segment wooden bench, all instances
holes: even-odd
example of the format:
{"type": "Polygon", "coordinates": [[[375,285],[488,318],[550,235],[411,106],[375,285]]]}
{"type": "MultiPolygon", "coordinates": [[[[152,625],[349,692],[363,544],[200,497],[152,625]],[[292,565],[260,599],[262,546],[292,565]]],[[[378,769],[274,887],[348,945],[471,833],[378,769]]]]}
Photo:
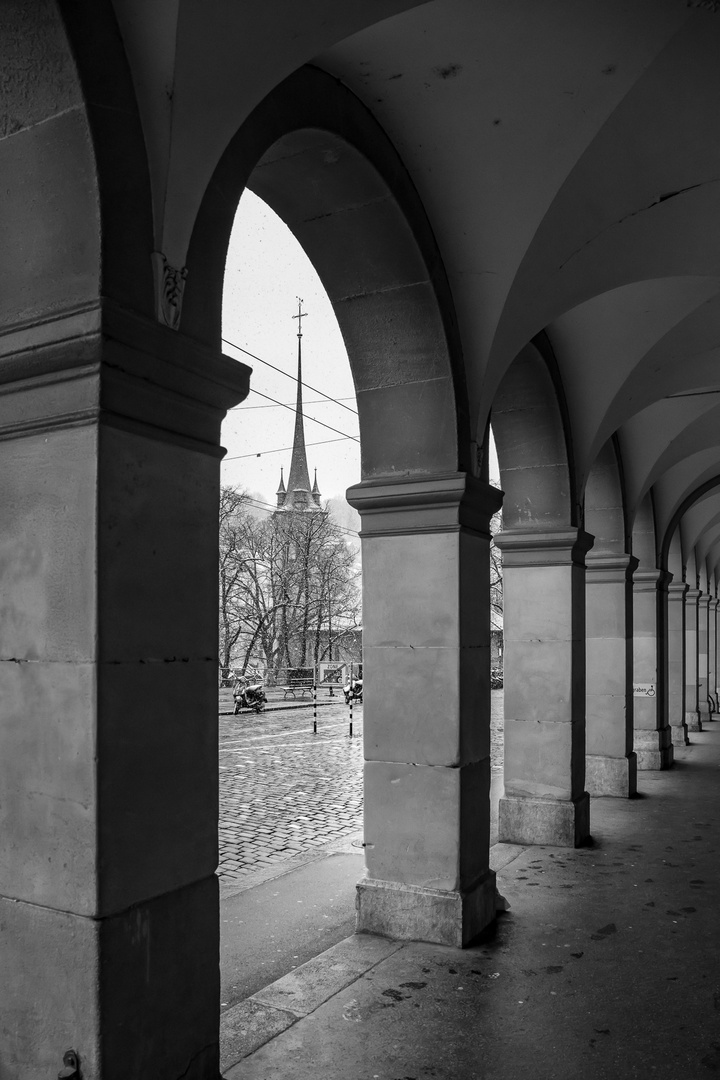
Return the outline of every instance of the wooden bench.
{"type": "Polygon", "coordinates": [[[312,693],[314,684],[312,679],[304,678],[291,678],[288,681],[288,685],[283,687],[285,701],[290,693],[294,699],[299,691],[304,698],[306,693],[312,693]]]}

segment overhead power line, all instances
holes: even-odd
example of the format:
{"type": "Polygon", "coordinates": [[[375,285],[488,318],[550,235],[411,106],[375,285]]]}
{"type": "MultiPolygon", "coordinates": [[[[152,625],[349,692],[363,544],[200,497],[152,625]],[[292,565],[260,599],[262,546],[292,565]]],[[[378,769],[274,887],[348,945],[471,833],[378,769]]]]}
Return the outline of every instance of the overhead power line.
{"type": "MultiPolygon", "coordinates": [[[[243,354],[272,369],[295,382],[297,382],[296,377],[232,342],[228,339],[222,338],[223,342],[243,353],[243,354]]],[[[338,399],[331,396],[307,383],[302,380],[302,385],[316,393],[319,393],[322,397],[339,405],[354,415],[358,415],[357,411],[343,404],[343,399],[338,399]]],[[[238,406],[235,408],[242,408],[242,406],[238,406]]]]}
{"type": "MultiPolygon", "coordinates": [[[[246,496],[247,502],[258,508],[276,511],[278,507],[250,496],[246,496]]],[[[355,537],[359,537],[359,533],[355,531],[339,525],[335,522],[332,522],[335,527],[341,532],[355,537]]]]}
{"type": "MultiPolygon", "coordinates": [[[[227,411],[234,411],[239,410],[248,411],[275,408],[280,406],[274,404],[268,405],[248,406],[244,404],[232,408],[227,411]]],[[[324,404],[329,402],[333,403],[336,399],[329,399],[318,398],[303,402],[304,405],[310,405],[319,403],[324,404]]],[[[294,408],[294,403],[281,403],[286,407],[290,407],[294,408]]],[[[348,398],[344,399],[337,399],[339,403],[344,400],[354,400],[354,398],[348,398]]]]}
{"type": "MultiPolygon", "coordinates": [[[[359,442],[359,437],[350,435],[328,424],[313,417],[305,415],[305,419],[336,433],[340,435],[344,438],[359,442]]],[[[295,408],[279,401],[271,396],[256,390],[251,389],[250,392],[255,394],[295,413],[295,408]]]]}
{"type": "MultiPolygon", "coordinates": [[[[277,448],[269,450],[239,455],[235,455],[222,459],[223,463],[229,461],[265,456],[271,454],[291,451],[294,447],[289,447],[277,448]]],[[[306,443],[306,447],[321,445],[343,441],[358,441],[349,436],[343,436],[342,438],[332,439],[306,443]]]]}

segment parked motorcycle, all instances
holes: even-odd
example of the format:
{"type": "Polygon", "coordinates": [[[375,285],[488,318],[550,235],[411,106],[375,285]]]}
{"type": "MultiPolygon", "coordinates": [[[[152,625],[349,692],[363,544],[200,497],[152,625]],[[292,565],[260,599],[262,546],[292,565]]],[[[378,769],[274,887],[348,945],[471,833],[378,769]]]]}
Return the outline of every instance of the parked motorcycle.
{"type": "Polygon", "coordinates": [[[262,680],[252,681],[248,676],[240,676],[236,680],[233,690],[235,705],[234,714],[236,715],[244,708],[253,709],[257,714],[263,710],[267,700],[262,680]]]}
{"type": "Polygon", "coordinates": [[[363,698],[363,680],[360,678],[352,678],[349,682],[344,685],[343,690],[346,704],[350,703],[351,699],[355,702],[362,702],[363,698]]]}

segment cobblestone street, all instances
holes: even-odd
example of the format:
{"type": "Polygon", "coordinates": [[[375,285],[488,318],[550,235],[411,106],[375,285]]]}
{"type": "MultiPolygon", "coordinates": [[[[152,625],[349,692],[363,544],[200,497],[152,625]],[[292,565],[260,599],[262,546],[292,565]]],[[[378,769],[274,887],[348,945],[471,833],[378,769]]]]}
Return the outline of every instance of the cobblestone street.
{"type": "MultiPolygon", "coordinates": [[[[220,715],[220,819],[219,828],[221,888],[225,892],[263,870],[269,871],[285,861],[359,835],[362,829],[362,706],[353,709],[353,738],[349,738],[348,709],[342,702],[318,708],[318,734],[313,734],[312,705],[236,716],[220,715]]],[[[492,691],[492,769],[502,768],[502,691],[492,691]]]]}
{"type": "Polygon", "coordinates": [[[313,734],[312,706],[220,717],[220,878],[225,886],[287,859],[346,838],[362,830],[362,706],[353,709],[353,738],[349,736],[348,709],[343,703],[318,708],[318,734],[313,734]]]}

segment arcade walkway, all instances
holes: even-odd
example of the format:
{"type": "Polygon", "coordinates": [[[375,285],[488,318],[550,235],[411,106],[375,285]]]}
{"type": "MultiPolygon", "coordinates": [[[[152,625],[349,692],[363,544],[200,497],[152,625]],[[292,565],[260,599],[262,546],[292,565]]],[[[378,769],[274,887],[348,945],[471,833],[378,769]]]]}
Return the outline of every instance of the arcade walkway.
{"type": "Polygon", "coordinates": [[[353,936],[242,1004],[223,1018],[223,1075],[230,1080],[451,1080],[579,1080],[649,1080],[699,1080],[720,1070],[720,872],[717,835],[720,782],[720,724],[711,723],[677,754],[675,767],[665,772],[642,772],[638,800],[602,799],[592,801],[592,847],[578,850],[498,845],[492,851],[499,887],[511,906],[499,919],[495,938],[461,952],[434,945],[394,942],[370,936],[353,936]]]}

